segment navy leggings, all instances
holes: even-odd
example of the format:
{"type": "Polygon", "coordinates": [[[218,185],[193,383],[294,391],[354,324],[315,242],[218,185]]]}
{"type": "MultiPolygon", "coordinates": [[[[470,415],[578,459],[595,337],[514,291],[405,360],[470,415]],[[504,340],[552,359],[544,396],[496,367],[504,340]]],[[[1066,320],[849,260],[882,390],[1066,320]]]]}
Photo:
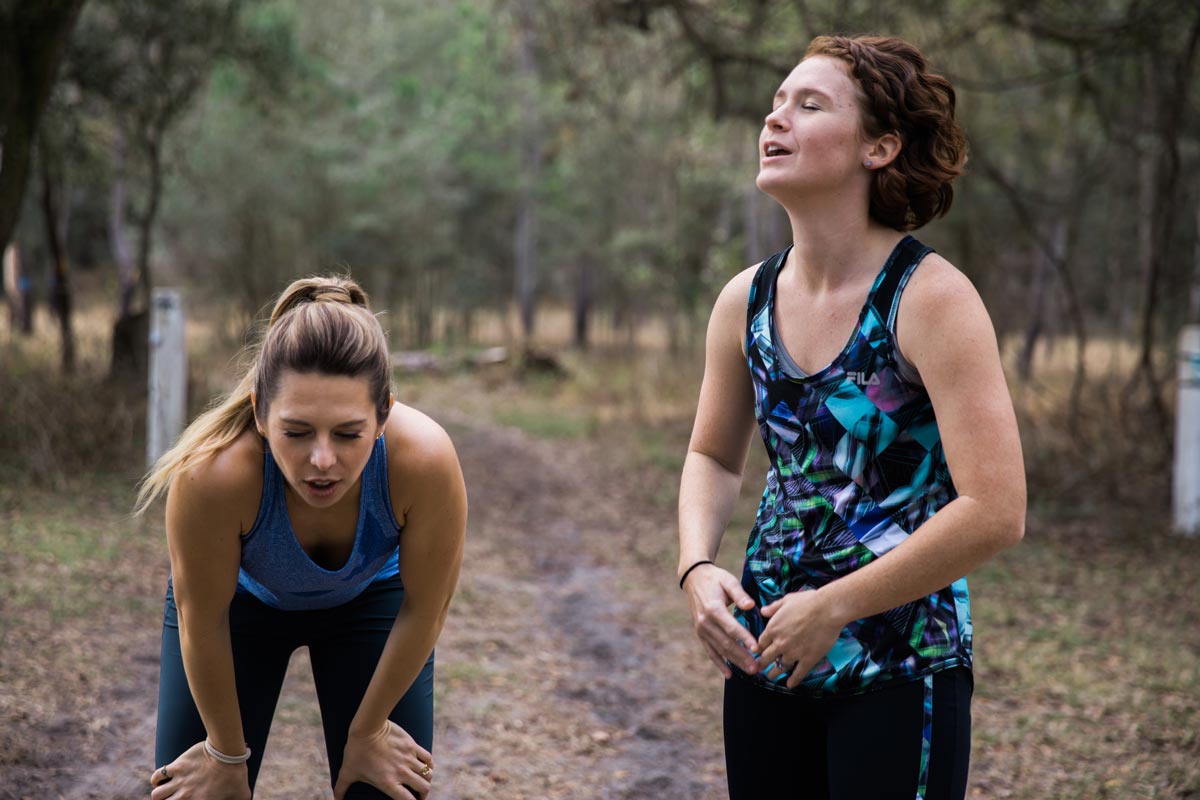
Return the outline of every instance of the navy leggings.
{"type": "MultiPolygon", "coordinates": [[[[342,606],[315,611],[284,611],[272,608],[248,594],[236,593],[229,612],[237,692],[245,738],[253,753],[248,765],[251,790],[255,784],[290,655],[299,647],[308,646],[323,725],[332,786],[336,783],[349,727],[372,676],[403,599],[403,589],[399,576],[372,583],[360,596],[342,606]]],[[[183,667],[175,602],[168,584],[162,642],[156,751],[156,765],[168,764],[207,735],[192,698],[183,667]]],[[[388,717],[411,735],[418,744],[432,752],[433,660],[432,653],[411,687],[388,717]]],[[[355,783],[346,798],[385,798],[384,794],[364,783],[355,783]]]]}
{"type": "Polygon", "coordinates": [[[736,672],[726,681],[724,707],[725,750],[730,800],[761,798],[791,800],[961,800],[965,795],[970,752],[970,700],[974,685],[969,669],[955,668],[934,674],[928,684],[922,679],[853,696],[817,699],[770,690],[736,672]]]}

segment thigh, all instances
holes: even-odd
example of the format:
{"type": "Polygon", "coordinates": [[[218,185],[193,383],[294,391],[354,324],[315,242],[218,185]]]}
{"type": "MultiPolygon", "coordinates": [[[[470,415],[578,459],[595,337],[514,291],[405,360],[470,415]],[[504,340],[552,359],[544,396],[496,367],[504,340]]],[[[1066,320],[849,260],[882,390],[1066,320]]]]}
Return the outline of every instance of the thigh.
{"type": "MultiPolygon", "coordinates": [[[[252,752],[248,767],[251,788],[255,783],[290,655],[295,647],[273,618],[279,613],[247,595],[236,595],[230,609],[230,626],[236,685],[244,735],[252,752]]],[[[205,738],[207,734],[188,685],[181,653],[178,625],[178,615],[172,592],[169,586],[164,615],[156,738],[156,766],[168,763],[205,738]]]]}
{"type": "Polygon", "coordinates": [[[962,800],[965,794],[970,744],[970,671],[956,668],[892,688],[884,689],[839,701],[832,706],[829,733],[830,793],[832,800],[852,800],[863,797],[887,800],[962,800]]]}
{"type": "MultiPolygon", "coordinates": [[[[309,643],[314,680],[320,705],[331,775],[331,784],[335,784],[340,770],[348,729],[371,680],[403,599],[403,591],[397,578],[372,584],[359,598],[331,611],[323,631],[309,643]]],[[[407,732],[419,745],[432,752],[434,660],[432,653],[408,690],[389,714],[389,718],[407,732]]],[[[372,787],[357,782],[349,791],[347,798],[385,797],[372,787]]]]}
{"type": "Polygon", "coordinates": [[[826,800],[828,793],[826,774],[826,724],[818,704],[806,699],[763,688],[736,672],[725,684],[723,721],[726,765],[730,800],[745,800],[769,797],[779,800],[826,800]]]}

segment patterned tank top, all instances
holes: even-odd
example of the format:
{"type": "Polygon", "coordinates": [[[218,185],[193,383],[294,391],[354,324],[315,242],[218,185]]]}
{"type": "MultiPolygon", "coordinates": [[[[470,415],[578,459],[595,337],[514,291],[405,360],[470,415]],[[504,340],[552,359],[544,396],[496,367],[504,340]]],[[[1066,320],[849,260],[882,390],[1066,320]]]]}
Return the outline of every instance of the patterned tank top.
{"type": "MultiPolygon", "coordinates": [[[[750,293],[745,348],[756,396],[756,417],[771,462],[750,540],[741,584],[761,608],[791,592],[822,587],[889,552],[956,496],[929,396],[899,355],[894,334],[897,309],[906,282],[930,249],[908,235],[896,246],[872,286],[849,342],[827,367],[811,375],[789,374],[776,339],[774,287],[789,250],[768,258],[757,271],[750,293]]],[[[851,622],[841,632],[834,646],[793,691],[807,695],[852,694],[959,666],[970,667],[972,630],[966,581],[964,577],[938,592],[878,615],[851,622]]],[[[734,613],[756,638],[763,632],[765,621],[757,609],[734,613]]],[[[787,692],[779,675],[774,682],[757,675],[767,686],[787,692]]]]}

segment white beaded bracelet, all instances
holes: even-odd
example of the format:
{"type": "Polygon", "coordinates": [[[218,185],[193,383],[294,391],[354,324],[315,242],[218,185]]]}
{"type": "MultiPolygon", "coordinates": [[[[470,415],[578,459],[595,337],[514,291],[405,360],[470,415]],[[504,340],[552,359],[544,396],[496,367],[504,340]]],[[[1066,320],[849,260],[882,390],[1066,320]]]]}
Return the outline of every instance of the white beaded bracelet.
{"type": "Polygon", "coordinates": [[[207,738],[204,743],[207,754],[221,763],[233,765],[245,763],[251,758],[251,751],[248,746],[243,754],[235,756],[231,756],[223,753],[215,748],[207,738]]]}

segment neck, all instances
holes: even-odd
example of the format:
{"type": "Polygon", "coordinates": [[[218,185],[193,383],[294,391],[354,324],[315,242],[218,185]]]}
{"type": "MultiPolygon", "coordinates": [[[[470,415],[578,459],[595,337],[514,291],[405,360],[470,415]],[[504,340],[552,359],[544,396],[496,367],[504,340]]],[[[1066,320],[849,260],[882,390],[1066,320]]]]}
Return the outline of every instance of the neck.
{"type": "Polygon", "coordinates": [[[793,279],[801,282],[809,292],[826,292],[876,275],[881,265],[903,234],[870,219],[861,198],[852,198],[853,202],[837,202],[837,198],[824,197],[820,202],[784,204],[791,223],[793,247],[788,259],[788,267],[795,271],[793,279]]]}

